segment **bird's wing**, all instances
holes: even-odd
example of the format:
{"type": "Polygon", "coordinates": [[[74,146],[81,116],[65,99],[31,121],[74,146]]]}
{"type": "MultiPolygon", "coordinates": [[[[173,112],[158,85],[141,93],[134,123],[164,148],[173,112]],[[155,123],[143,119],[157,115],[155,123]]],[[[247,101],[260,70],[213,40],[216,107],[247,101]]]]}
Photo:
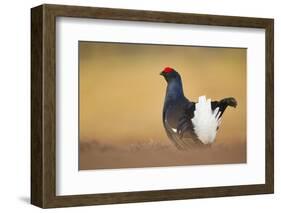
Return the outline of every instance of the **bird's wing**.
{"type": "Polygon", "coordinates": [[[174,123],[173,120],[167,118],[171,118],[172,117],[174,112],[173,111],[171,107],[167,107],[165,110],[165,114],[164,112],[163,117],[164,124],[167,134],[171,141],[173,141],[176,147],[181,150],[186,149],[187,145],[182,139],[179,134],[177,126],[178,125],[174,123]]]}
{"type": "Polygon", "coordinates": [[[167,134],[170,139],[171,140],[172,140],[178,149],[183,150],[196,146],[201,145],[200,141],[197,140],[197,138],[193,132],[193,128],[191,120],[192,116],[193,118],[193,113],[195,105],[194,103],[190,102],[182,104],[179,108],[183,109],[183,110],[180,114],[180,116],[175,116],[178,118],[175,120],[171,119],[171,118],[175,113],[174,109],[168,108],[165,111],[164,118],[164,122],[166,129],[167,134]]]}
{"type": "Polygon", "coordinates": [[[178,134],[182,137],[185,131],[189,129],[193,129],[193,126],[191,120],[194,116],[195,104],[194,102],[189,102],[189,103],[184,105],[184,112],[182,116],[180,117],[177,128],[178,132],[178,134]]]}

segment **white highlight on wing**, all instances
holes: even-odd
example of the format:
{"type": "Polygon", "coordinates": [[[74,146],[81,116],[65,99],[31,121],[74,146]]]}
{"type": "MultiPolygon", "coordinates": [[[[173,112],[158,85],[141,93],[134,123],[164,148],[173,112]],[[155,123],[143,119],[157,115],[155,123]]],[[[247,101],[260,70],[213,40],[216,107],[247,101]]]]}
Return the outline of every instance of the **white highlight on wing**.
{"type": "Polygon", "coordinates": [[[191,120],[193,124],[194,128],[194,131],[200,141],[205,144],[210,144],[214,142],[216,135],[218,126],[220,125],[221,121],[221,119],[219,119],[221,112],[219,111],[219,107],[218,107],[214,110],[212,110],[211,105],[211,99],[206,100],[206,96],[200,96],[195,106],[194,116],[191,120]]]}
{"type": "Polygon", "coordinates": [[[170,129],[175,133],[177,133],[177,129],[173,128],[170,129]]]}

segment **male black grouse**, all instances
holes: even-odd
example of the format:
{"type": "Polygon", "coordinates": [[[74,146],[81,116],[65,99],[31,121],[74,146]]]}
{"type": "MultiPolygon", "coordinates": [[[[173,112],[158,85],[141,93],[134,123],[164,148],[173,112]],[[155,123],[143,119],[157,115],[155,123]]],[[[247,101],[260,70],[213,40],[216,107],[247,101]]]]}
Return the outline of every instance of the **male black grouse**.
{"type": "Polygon", "coordinates": [[[192,147],[204,147],[211,144],[215,141],[216,134],[221,121],[221,117],[225,110],[228,106],[235,107],[237,106],[237,102],[233,97],[225,98],[219,101],[211,101],[209,98],[207,101],[205,96],[200,96],[197,103],[189,101],[184,95],[181,77],[177,71],[167,66],[160,74],[164,77],[167,82],[167,87],[163,110],[163,123],[168,137],[175,144],[178,149],[184,149],[192,147]]]}

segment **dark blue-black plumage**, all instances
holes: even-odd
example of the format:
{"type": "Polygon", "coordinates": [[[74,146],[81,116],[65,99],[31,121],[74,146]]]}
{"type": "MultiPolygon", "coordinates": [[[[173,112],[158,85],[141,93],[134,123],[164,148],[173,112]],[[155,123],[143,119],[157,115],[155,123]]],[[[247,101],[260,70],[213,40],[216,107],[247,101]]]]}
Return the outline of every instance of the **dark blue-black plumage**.
{"type": "MultiPolygon", "coordinates": [[[[183,91],[183,87],[181,77],[179,73],[170,67],[166,67],[160,74],[164,77],[167,83],[166,93],[164,103],[162,118],[164,127],[168,137],[175,145],[179,149],[185,149],[189,147],[193,147],[204,146],[204,144],[198,139],[198,135],[196,135],[194,130],[194,126],[191,119],[194,117],[195,105],[196,103],[191,101],[186,98],[183,91]]],[[[211,107],[214,111],[218,106],[220,113],[219,117],[221,117],[227,106],[231,106],[236,107],[237,103],[234,98],[226,98],[219,101],[215,101],[211,102],[211,107]]]]}

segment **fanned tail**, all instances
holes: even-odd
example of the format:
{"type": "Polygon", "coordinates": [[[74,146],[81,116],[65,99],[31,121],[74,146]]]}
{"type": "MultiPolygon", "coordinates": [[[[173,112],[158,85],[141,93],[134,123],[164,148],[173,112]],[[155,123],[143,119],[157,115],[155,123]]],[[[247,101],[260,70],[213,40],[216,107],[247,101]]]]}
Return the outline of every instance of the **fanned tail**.
{"type": "Polygon", "coordinates": [[[207,101],[205,96],[200,96],[195,106],[194,116],[191,120],[194,127],[194,131],[200,141],[204,144],[211,144],[215,141],[217,130],[221,122],[220,116],[221,112],[219,111],[219,107],[217,107],[213,110],[212,111],[211,104],[211,99],[207,99],[207,101]]]}

